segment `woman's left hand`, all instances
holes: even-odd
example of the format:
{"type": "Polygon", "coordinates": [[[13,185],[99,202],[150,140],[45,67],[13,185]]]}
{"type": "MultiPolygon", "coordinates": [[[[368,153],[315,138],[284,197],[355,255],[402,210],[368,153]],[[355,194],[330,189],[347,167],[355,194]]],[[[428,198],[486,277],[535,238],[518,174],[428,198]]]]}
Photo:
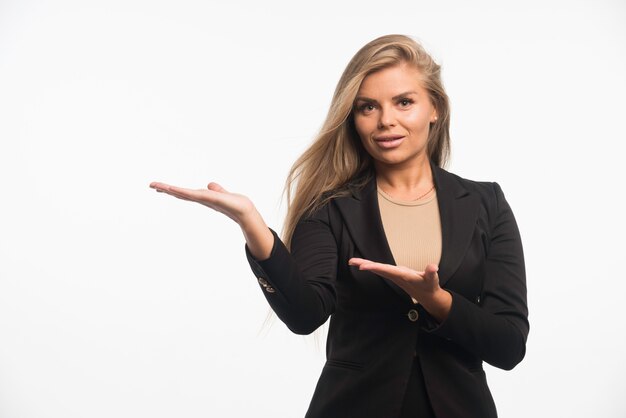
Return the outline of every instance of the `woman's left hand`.
{"type": "Polygon", "coordinates": [[[452,295],[439,286],[438,266],[434,264],[427,265],[424,271],[418,271],[402,266],[397,266],[375,262],[360,258],[350,258],[349,265],[356,266],[361,270],[365,270],[370,271],[396,284],[408,294],[415,299],[439,322],[443,322],[447,317],[452,305],[452,295]]]}

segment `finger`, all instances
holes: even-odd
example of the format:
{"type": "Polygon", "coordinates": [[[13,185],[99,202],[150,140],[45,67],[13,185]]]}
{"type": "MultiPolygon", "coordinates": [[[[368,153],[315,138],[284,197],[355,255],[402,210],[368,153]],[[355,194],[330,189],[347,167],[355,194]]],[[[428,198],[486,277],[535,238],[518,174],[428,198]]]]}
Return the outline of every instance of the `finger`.
{"type": "Polygon", "coordinates": [[[217,183],[213,182],[211,182],[207,185],[207,189],[211,190],[212,191],[220,192],[222,193],[227,192],[227,190],[217,183]]]}
{"type": "Polygon", "coordinates": [[[194,201],[199,203],[210,204],[214,202],[214,199],[211,198],[215,196],[212,191],[204,189],[198,189],[200,190],[184,188],[176,186],[169,186],[168,193],[184,199],[194,201]]]}
{"type": "Polygon", "coordinates": [[[428,264],[425,269],[424,274],[424,278],[427,280],[438,280],[438,266],[434,264],[428,264]]]}
{"type": "Polygon", "coordinates": [[[177,198],[183,200],[190,201],[194,201],[187,196],[183,194],[177,193],[176,191],[170,190],[163,190],[162,192],[177,198]]]}
{"type": "Polygon", "coordinates": [[[188,200],[190,199],[188,199],[177,193],[176,193],[172,190],[172,186],[169,185],[164,183],[156,182],[151,182],[150,187],[156,190],[156,192],[168,194],[181,199],[188,200]]]}
{"type": "Polygon", "coordinates": [[[424,272],[433,274],[438,272],[438,266],[435,264],[428,264],[426,267],[424,272]]]}
{"type": "Polygon", "coordinates": [[[384,278],[392,281],[397,284],[401,284],[409,280],[421,279],[421,276],[418,272],[403,266],[398,266],[382,263],[375,262],[365,259],[355,257],[349,260],[349,265],[358,266],[360,271],[370,271],[384,278]]]}
{"type": "Polygon", "coordinates": [[[150,187],[154,189],[158,192],[165,193],[180,199],[190,201],[197,201],[192,194],[192,192],[198,192],[193,190],[170,185],[165,183],[157,182],[151,182],[150,187]]]}
{"type": "Polygon", "coordinates": [[[365,263],[369,263],[372,261],[365,259],[356,257],[352,257],[354,258],[349,259],[348,264],[352,266],[359,266],[365,263]]]}
{"type": "Polygon", "coordinates": [[[375,268],[379,263],[374,262],[370,260],[359,258],[353,258],[349,260],[348,264],[351,266],[355,266],[359,268],[361,270],[375,268]]]}
{"type": "Polygon", "coordinates": [[[169,187],[169,185],[161,182],[151,182],[149,186],[151,188],[156,189],[156,191],[163,191],[168,189],[169,187]]]}
{"type": "Polygon", "coordinates": [[[193,193],[202,192],[205,190],[195,190],[176,186],[160,182],[153,182],[149,184],[151,188],[157,189],[157,191],[168,192],[172,192],[182,196],[193,197],[193,193]]]}
{"type": "Polygon", "coordinates": [[[386,278],[402,278],[407,273],[403,269],[397,266],[369,261],[365,260],[367,261],[359,265],[359,270],[364,270],[371,271],[386,278]]]}
{"type": "Polygon", "coordinates": [[[369,260],[363,259],[359,259],[354,265],[359,267],[360,270],[371,270],[376,272],[381,271],[383,271],[385,265],[380,263],[369,260]]]}
{"type": "Polygon", "coordinates": [[[191,189],[186,189],[160,182],[152,182],[149,186],[157,191],[157,192],[166,193],[179,198],[187,200],[190,200],[190,198],[186,192],[191,189]]]}

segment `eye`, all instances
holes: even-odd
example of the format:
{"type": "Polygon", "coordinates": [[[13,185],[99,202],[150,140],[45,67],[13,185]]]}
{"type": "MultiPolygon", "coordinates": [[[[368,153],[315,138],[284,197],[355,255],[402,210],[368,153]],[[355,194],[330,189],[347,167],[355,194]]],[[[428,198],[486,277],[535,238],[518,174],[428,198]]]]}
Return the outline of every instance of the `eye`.
{"type": "Polygon", "coordinates": [[[403,98],[399,100],[399,104],[400,103],[402,107],[406,107],[413,103],[413,100],[412,100],[408,98],[403,98]]]}
{"type": "Polygon", "coordinates": [[[366,103],[359,105],[357,108],[358,111],[362,113],[366,113],[372,111],[375,107],[375,105],[371,103],[366,103]]]}

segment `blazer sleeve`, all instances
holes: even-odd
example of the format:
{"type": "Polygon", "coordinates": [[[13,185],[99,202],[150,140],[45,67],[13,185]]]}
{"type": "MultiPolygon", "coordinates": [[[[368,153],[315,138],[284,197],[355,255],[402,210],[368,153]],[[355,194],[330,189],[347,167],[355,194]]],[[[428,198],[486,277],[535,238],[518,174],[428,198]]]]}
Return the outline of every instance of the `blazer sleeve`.
{"type": "Polygon", "coordinates": [[[478,304],[448,289],[452,296],[452,306],[448,316],[441,324],[430,323],[426,330],[460,345],[493,366],[507,370],[511,369],[523,359],[529,330],[525,268],[523,251],[520,234],[512,211],[498,183],[492,183],[495,196],[494,210],[496,214],[492,217],[490,239],[485,264],[482,295],[478,304]]]}
{"type": "Polygon", "coordinates": [[[245,245],[246,256],[252,270],[257,276],[266,298],[272,309],[291,331],[297,334],[309,334],[322,325],[335,310],[336,302],[335,282],[337,271],[338,255],[337,244],[330,227],[327,204],[313,214],[299,221],[294,231],[290,252],[274,230],[270,229],[274,237],[274,243],[269,258],[257,261],[251,254],[247,245],[245,245]]]}

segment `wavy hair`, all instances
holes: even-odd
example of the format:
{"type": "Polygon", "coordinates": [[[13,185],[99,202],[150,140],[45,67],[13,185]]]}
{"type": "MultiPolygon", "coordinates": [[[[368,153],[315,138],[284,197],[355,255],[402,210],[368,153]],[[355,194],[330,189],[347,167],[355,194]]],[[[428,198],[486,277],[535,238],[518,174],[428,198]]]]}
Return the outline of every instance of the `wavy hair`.
{"type": "Polygon", "coordinates": [[[283,241],[291,248],[291,240],[297,221],[310,214],[331,199],[348,193],[348,183],[361,188],[373,174],[373,160],[363,147],[355,128],[353,114],[355,99],[362,82],[366,76],[380,70],[404,63],[411,65],[419,71],[421,79],[439,118],[431,124],[427,141],[427,153],[430,160],[441,168],[446,165],[450,152],[450,141],[449,134],[450,116],[449,101],[441,80],[441,68],[418,42],[405,35],[393,34],[380,37],[363,46],[348,63],[336,87],[325,122],[309,148],[295,162],[288,173],[284,190],[287,196],[288,207],[283,230],[283,241]]]}

